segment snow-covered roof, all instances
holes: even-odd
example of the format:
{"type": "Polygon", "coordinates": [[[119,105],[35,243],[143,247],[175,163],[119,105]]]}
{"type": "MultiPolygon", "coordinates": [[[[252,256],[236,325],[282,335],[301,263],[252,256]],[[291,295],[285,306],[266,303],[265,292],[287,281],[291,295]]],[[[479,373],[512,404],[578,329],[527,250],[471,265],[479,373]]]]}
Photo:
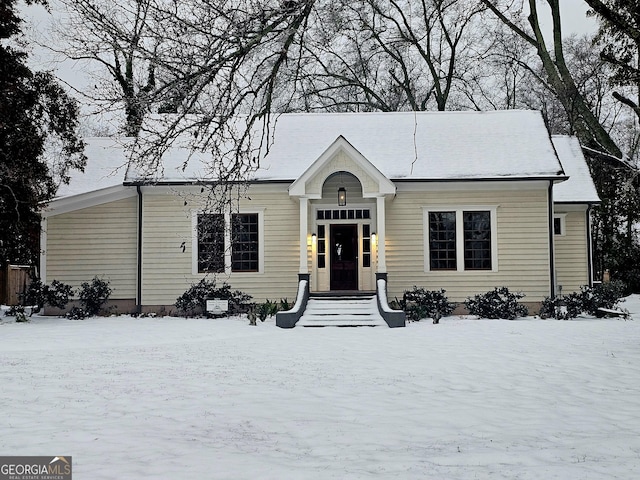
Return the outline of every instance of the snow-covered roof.
{"type": "Polygon", "coordinates": [[[56,197],[67,197],[100,190],[122,185],[125,178],[128,162],[126,157],[123,139],[100,137],[84,138],[86,144],[85,151],[88,160],[84,172],[76,171],[70,171],[71,180],[68,185],[64,184],[59,186],[56,197]]]}
{"type": "MultiPolygon", "coordinates": [[[[276,117],[268,155],[260,159],[260,166],[251,179],[257,181],[294,181],[341,136],[390,180],[432,180],[534,178],[564,178],[564,173],[539,111],[510,110],[506,111],[351,113],[282,114],[276,117]]],[[[89,138],[86,152],[89,159],[85,174],[74,175],[70,185],[61,187],[58,193],[60,197],[91,191],[115,184],[132,183],[143,180],[137,168],[127,168],[127,154],[123,140],[89,138]]],[[[153,179],[159,182],[186,182],[205,179],[216,180],[206,176],[206,154],[194,155],[184,169],[184,162],[190,155],[186,149],[172,148],[163,157],[161,173],[153,179]]]]}
{"type": "Polygon", "coordinates": [[[553,150],[546,127],[538,111],[512,111],[353,113],[331,114],[297,114],[283,115],[278,118],[273,146],[256,177],[260,179],[296,178],[341,135],[390,180],[454,179],[516,177],[552,177],[560,174],[561,167],[553,150]]]}
{"type": "Polygon", "coordinates": [[[576,137],[563,135],[553,135],[552,141],[560,160],[569,179],[554,186],[554,201],[565,203],[599,203],[600,199],[595,188],[593,181],[579,142],[576,137]]]}

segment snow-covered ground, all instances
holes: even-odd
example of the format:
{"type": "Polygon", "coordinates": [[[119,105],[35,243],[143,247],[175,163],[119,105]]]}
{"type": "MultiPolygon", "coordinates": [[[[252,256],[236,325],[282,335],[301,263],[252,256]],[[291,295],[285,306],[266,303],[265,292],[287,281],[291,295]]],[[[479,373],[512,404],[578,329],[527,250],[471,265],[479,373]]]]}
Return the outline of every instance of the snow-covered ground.
{"type": "Polygon", "coordinates": [[[25,325],[0,317],[0,451],[4,455],[72,455],[75,479],[492,479],[640,479],[640,297],[632,297],[623,305],[634,315],[634,320],[581,318],[570,321],[527,319],[508,321],[447,317],[438,326],[429,322],[411,323],[405,328],[300,328],[281,330],[271,320],[252,328],[245,319],[93,318],[82,321],[36,317],[25,325]]]}

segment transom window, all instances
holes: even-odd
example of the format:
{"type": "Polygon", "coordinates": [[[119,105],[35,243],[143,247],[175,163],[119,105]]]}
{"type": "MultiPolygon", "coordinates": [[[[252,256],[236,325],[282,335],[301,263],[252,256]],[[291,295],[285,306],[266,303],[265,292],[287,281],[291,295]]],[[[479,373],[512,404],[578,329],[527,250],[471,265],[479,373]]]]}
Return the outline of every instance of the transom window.
{"type": "Polygon", "coordinates": [[[431,211],[424,206],[425,230],[425,271],[456,271],[497,270],[496,233],[496,207],[481,208],[475,207],[454,209],[439,211],[431,211]]]}
{"type": "Polygon", "coordinates": [[[316,215],[316,220],[342,220],[365,219],[370,219],[370,209],[342,209],[322,210],[318,209],[316,215]]]}

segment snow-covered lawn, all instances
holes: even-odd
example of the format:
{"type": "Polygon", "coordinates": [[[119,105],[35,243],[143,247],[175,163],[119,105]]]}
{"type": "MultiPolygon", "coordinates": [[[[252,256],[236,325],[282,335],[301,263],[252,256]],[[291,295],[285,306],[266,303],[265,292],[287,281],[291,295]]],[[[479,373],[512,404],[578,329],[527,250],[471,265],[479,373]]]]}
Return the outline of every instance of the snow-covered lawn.
{"type": "Polygon", "coordinates": [[[4,455],[72,455],[75,479],[454,479],[640,479],[640,298],[634,297],[622,305],[634,314],[635,320],[581,318],[571,321],[528,319],[513,321],[444,318],[439,326],[426,322],[408,324],[407,328],[312,328],[278,329],[271,320],[252,328],[245,319],[93,318],[82,321],[37,317],[25,325],[0,317],[0,452],[4,455]]]}

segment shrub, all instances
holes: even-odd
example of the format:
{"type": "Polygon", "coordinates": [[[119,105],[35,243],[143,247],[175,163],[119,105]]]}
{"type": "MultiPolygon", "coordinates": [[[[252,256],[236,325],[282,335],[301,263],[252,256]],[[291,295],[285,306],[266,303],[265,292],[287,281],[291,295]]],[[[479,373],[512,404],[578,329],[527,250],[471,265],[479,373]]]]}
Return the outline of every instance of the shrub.
{"type": "Polygon", "coordinates": [[[214,280],[201,279],[197,284],[193,284],[188,290],[177,299],[175,304],[176,308],[186,316],[194,316],[197,314],[206,312],[206,299],[217,298],[224,300],[229,300],[229,314],[244,312],[246,310],[248,301],[253,297],[240,291],[232,291],[230,286],[225,283],[218,289],[214,280]]]}
{"type": "Polygon", "coordinates": [[[90,316],[86,310],[82,308],[77,306],[73,306],[65,315],[65,317],[71,320],[82,320],[89,317],[90,316]]]}
{"type": "Polygon", "coordinates": [[[591,315],[599,316],[598,308],[615,309],[624,295],[625,287],[624,283],[620,281],[611,281],[613,282],[602,283],[592,287],[581,287],[582,310],[591,315]]]}
{"type": "Polygon", "coordinates": [[[32,307],[30,315],[38,312],[47,304],[55,308],[64,309],[69,301],[69,299],[74,293],[72,287],[57,280],[53,280],[51,285],[47,286],[38,278],[33,278],[26,290],[21,296],[20,300],[23,305],[32,307]]]}
{"type": "Polygon", "coordinates": [[[16,306],[12,306],[5,312],[5,316],[14,316],[17,323],[25,323],[29,321],[25,314],[25,307],[21,305],[16,306]]]}
{"type": "Polygon", "coordinates": [[[526,306],[518,303],[518,300],[526,296],[522,293],[510,293],[507,287],[496,287],[494,290],[468,298],[464,303],[470,314],[475,315],[479,317],[493,319],[508,319],[512,320],[518,317],[522,317],[528,315],[528,310],[526,306]]]}
{"type": "Polygon", "coordinates": [[[578,293],[572,293],[561,297],[546,297],[543,301],[539,312],[539,316],[544,319],[549,318],[553,318],[561,320],[566,320],[575,318],[582,313],[583,307],[582,296],[578,293]]]}
{"type": "Polygon", "coordinates": [[[112,291],[109,286],[110,282],[99,278],[96,276],[89,282],[82,282],[79,294],[79,300],[86,315],[87,316],[93,316],[98,314],[108,299],[112,291]]]}
{"type": "Polygon", "coordinates": [[[30,316],[38,312],[43,308],[46,301],[45,293],[46,287],[38,277],[32,277],[31,281],[24,293],[20,295],[20,301],[23,306],[32,306],[30,316]]]}
{"type": "Polygon", "coordinates": [[[44,286],[44,293],[45,303],[53,307],[61,309],[65,309],[70,297],[74,294],[72,287],[56,280],[53,280],[50,286],[44,286]]]}
{"type": "Polygon", "coordinates": [[[257,318],[264,322],[267,317],[271,317],[277,313],[279,309],[278,304],[267,299],[265,303],[262,303],[255,306],[255,311],[257,318]]]}
{"type": "Polygon", "coordinates": [[[288,300],[287,298],[283,298],[281,299],[280,300],[280,310],[286,311],[291,309],[292,307],[292,306],[288,300]]]}
{"type": "Polygon", "coordinates": [[[410,321],[418,321],[424,318],[432,318],[434,324],[438,324],[441,317],[451,314],[456,307],[456,304],[449,302],[445,294],[446,290],[442,289],[438,291],[430,291],[414,286],[413,290],[404,292],[403,297],[399,305],[405,312],[410,321]]]}

